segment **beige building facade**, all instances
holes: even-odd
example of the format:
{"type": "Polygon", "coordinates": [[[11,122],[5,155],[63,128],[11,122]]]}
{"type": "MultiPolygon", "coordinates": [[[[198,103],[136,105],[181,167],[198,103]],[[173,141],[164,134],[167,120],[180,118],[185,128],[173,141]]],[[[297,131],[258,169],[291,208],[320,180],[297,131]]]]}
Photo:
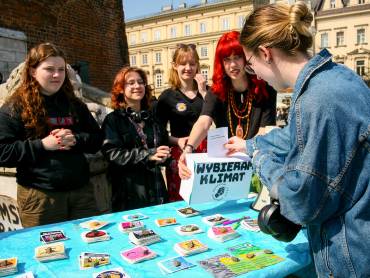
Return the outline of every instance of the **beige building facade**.
{"type": "Polygon", "coordinates": [[[193,5],[188,7],[184,4],[179,7],[164,7],[162,12],[158,14],[130,21],[126,21],[126,32],[128,41],[130,62],[130,66],[137,66],[143,69],[147,72],[150,84],[154,85],[156,97],[161,92],[168,87],[168,76],[171,65],[171,59],[178,43],[190,44],[189,43],[195,44],[200,58],[201,72],[207,79],[210,85],[213,72],[213,61],[216,46],[218,40],[223,33],[233,30],[240,30],[246,16],[253,8],[252,1],[244,0],[219,1],[208,3],[204,0],[198,5],[193,5]]]}
{"type": "Polygon", "coordinates": [[[369,43],[370,33],[370,0],[319,0],[314,8],[315,12],[315,28],[316,32],[315,41],[315,52],[319,51],[326,47],[333,55],[335,61],[344,64],[359,74],[369,83],[370,76],[369,72],[370,68],[370,47],[369,43]]]}

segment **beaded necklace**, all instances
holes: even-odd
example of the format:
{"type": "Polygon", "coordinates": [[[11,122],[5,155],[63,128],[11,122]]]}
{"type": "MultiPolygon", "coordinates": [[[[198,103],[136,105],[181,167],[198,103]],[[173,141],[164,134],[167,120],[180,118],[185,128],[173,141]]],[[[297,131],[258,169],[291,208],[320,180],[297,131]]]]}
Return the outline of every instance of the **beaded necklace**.
{"type": "Polygon", "coordinates": [[[231,89],[228,93],[228,107],[227,111],[228,115],[228,120],[230,129],[232,136],[236,136],[245,139],[247,135],[249,130],[250,116],[252,108],[252,105],[253,97],[251,93],[248,93],[246,100],[242,98],[242,105],[240,110],[235,103],[235,99],[234,94],[231,89]],[[233,115],[238,118],[238,122],[234,135],[233,128],[233,123],[231,114],[231,110],[233,111],[233,115]],[[241,120],[246,118],[247,120],[246,126],[245,128],[245,132],[241,124],[241,120]]]}

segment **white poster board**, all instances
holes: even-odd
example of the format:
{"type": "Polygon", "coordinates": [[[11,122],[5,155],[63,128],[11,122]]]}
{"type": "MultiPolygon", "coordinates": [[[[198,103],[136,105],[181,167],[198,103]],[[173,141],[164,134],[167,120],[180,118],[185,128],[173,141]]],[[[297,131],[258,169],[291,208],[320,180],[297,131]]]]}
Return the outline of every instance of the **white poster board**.
{"type": "Polygon", "coordinates": [[[12,198],[4,195],[0,195],[0,232],[4,232],[21,229],[23,228],[21,222],[18,210],[18,206],[16,201],[12,198]]]}
{"type": "Polygon", "coordinates": [[[190,154],[186,154],[186,161],[188,168],[192,171],[192,175],[190,179],[181,181],[180,194],[185,201],[189,204],[230,200],[234,200],[243,198],[247,198],[249,191],[252,172],[252,164],[249,157],[245,155],[239,155],[231,157],[221,157],[223,158],[210,157],[205,153],[194,153],[190,154]]]}

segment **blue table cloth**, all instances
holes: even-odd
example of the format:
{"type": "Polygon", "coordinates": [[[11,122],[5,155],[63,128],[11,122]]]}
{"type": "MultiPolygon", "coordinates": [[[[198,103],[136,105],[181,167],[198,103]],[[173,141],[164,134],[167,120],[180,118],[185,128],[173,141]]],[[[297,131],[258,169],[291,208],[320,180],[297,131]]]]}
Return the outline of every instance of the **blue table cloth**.
{"type": "Polygon", "coordinates": [[[193,205],[192,207],[201,211],[201,215],[187,218],[180,216],[175,210],[187,206],[185,202],[177,202],[135,210],[103,215],[94,217],[53,224],[4,233],[0,233],[0,258],[18,257],[18,275],[31,270],[36,278],[47,277],[92,277],[93,273],[116,267],[122,267],[132,278],[155,277],[165,277],[158,267],[157,262],[169,258],[179,256],[173,248],[175,243],[189,239],[196,238],[209,247],[208,251],[187,257],[190,262],[195,263],[196,267],[170,274],[170,277],[213,277],[210,273],[203,269],[197,262],[221,254],[228,253],[227,248],[242,243],[248,242],[261,248],[270,249],[277,255],[284,258],[283,262],[255,271],[244,274],[238,277],[283,277],[301,270],[311,264],[311,259],[306,234],[301,231],[295,239],[289,243],[280,242],[261,232],[251,232],[240,227],[236,230],[242,235],[232,240],[221,243],[210,239],[207,235],[207,231],[210,227],[202,222],[202,217],[219,213],[231,219],[235,219],[247,215],[253,218],[257,218],[257,212],[250,209],[252,200],[242,199],[243,200],[193,205]],[[159,255],[154,259],[135,264],[131,264],[123,260],[120,255],[120,251],[134,247],[128,240],[128,235],[118,231],[118,223],[126,221],[121,216],[141,212],[150,218],[143,220],[147,228],[152,229],[161,236],[162,241],[148,246],[159,255]],[[69,239],[64,242],[68,259],[41,263],[34,259],[34,249],[41,244],[39,240],[41,231],[51,231],[53,230],[63,230],[69,239]],[[91,219],[97,219],[110,222],[104,229],[110,234],[112,240],[88,244],[81,240],[81,233],[87,231],[78,224],[91,219]],[[80,270],[78,260],[81,252],[109,253],[111,257],[111,264],[92,269],[80,270]],[[154,223],[157,218],[176,217],[178,225],[197,224],[206,232],[189,236],[182,236],[176,233],[173,226],[159,227],[154,223]]]}

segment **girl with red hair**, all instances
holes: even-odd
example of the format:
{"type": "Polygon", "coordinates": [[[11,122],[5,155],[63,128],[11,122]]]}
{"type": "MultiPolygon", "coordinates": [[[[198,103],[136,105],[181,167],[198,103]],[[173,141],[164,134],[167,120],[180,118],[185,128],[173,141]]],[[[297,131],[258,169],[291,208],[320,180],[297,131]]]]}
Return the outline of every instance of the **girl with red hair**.
{"type": "Polygon", "coordinates": [[[170,157],[170,149],[168,145],[168,132],[158,124],[152,114],[150,107],[151,94],[152,90],[147,81],[147,76],[143,70],[133,67],[125,67],[118,72],[114,81],[111,99],[112,106],[115,110],[106,116],[102,126],[105,136],[102,151],[109,162],[108,176],[112,185],[112,208],[113,212],[145,207],[160,204],[167,202],[167,192],[160,168],[170,157]]]}
{"type": "Polygon", "coordinates": [[[242,47],[239,42],[240,33],[236,31],[232,31],[222,35],[218,42],[215,54],[212,93],[207,93],[205,97],[205,102],[200,116],[193,126],[183,153],[178,163],[179,169],[179,174],[182,179],[190,178],[191,174],[185,163],[185,158],[184,154],[192,152],[207,135],[207,133],[214,120],[216,127],[228,127],[229,133],[229,137],[236,136],[246,139],[250,138],[258,134],[263,134],[265,126],[275,125],[276,121],[276,91],[254,75],[253,71],[249,71],[248,64],[250,57],[245,57],[242,47]]]}

